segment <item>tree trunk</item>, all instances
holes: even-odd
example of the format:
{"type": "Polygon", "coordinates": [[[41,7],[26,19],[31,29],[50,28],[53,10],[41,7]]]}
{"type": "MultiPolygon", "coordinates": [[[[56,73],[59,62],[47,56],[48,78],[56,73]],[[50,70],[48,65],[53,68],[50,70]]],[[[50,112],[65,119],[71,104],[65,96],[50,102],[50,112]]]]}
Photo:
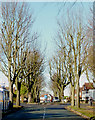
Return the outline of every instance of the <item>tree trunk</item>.
{"type": "Polygon", "coordinates": [[[10,109],[13,108],[13,86],[12,82],[10,82],[9,87],[9,102],[10,100],[9,105],[10,109]]]}
{"type": "Polygon", "coordinates": [[[76,92],[76,107],[79,108],[80,108],[80,104],[79,91],[79,76],[77,72],[77,63],[75,51],[74,52],[74,62],[75,70],[76,82],[77,80],[76,87],[77,87],[76,92]]]}
{"type": "Polygon", "coordinates": [[[58,96],[57,95],[57,93],[54,89],[53,93],[54,91],[54,97],[58,96]]]}
{"type": "Polygon", "coordinates": [[[21,101],[23,104],[24,100],[24,95],[21,95],[21,101]]]}
{"type": "Polygon", "coordinates": [[[31,102],[34,102],[33,94],[34,92],[33,87],[31,90],[31,102]]]}
{"type": "Polygon", "coordinates": [[[16,104],[18,106],[20,106],[20,92],[21,84],[22,83],[18,82],[18,78],[17,80],[17,91],[16,104]]]}
{"type": "Polygon", "coordinates": [[[28,103],[31,103],[31,92],[29,92],[28,97],[28,103]]]}
{"type": "Polygon", "coordinates": [[[36,102],[37,96],[36,89],[36,85],[34,85],[34,89],[33,98],[33,102],[36,102]]]}
{"type": "Polygon", "coordinates": [[[79,80],[77,78],[77,85],[76,83],[77,86],[76,93],[77,91],[76,96],[77,94],[76,99],[76,104],[77,108],[80,108],[80,98],[79,85],[79,80]]]}
{"type": "Polygon", "coordinates": [[[61,91],[59,89],[59,99],[61,102],[61,91]]]}
{"type": "Polygon", "coordinates": [[[10,109],[13,108],[13,81],[11,79],[11,48],[9,44],[9,55],[8,55],[10,59],[9,58],[8,65],[8,74],[9,88],[9,107],[10,109]]]}
{"type": "Polygon", "coordinates": [[[61,92],[61,101],[63,104],[64,100],[64,90],[62,85],[61,92]]]}
{"type": "Polygon", "coordinates": [[[16,102],[16,106],[20,106],[20,92],[21,91],[17,90],[17,95],[16,102]]]}
{"type": "Polygon", "coordinates": [[[72,93],[71,98],[72,96],[71,106],[74,106],[75,104],[75,97],[74,99],[75,95],[75,90],[74,86],[70,86],[72,87],[72,93]]]}

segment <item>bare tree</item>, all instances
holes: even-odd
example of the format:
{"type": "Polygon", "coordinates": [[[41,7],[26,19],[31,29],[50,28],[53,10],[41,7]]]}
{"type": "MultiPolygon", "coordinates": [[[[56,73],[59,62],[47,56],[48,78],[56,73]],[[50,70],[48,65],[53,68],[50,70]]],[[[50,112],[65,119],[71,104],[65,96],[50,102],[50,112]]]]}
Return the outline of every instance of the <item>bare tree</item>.
{"type": "Polygon", "coordinates": [[[40,52],[37,50],[33,49],[33,51],[29,50],[26,62],[25,64],[26,68],[24,72],[25,75],[30,72],[30,75],[29,73],[26,79],[25,78],[25,83],[28,89],[28,102],[29,104],[32,100],[34,103],[34,98],[35,100],[37,99],[37,95],[40,95],[40,91],[42,86],[41,86],[43,82],[43,78],[44,64],[44,59],[40,52]]]}
{"type": "Polygon", "coordinates": [[[66,68],[65,64],[66,65],[65,61],[66,63],[66,56],[65,52],[61,51],[59,51],[58,54],[59,55],[57,55],[53,58],[52,62],[49,62],[50,72],[50,76],[51,80],[53,83],[54,84],[55,84],[57,89],[55,89],[55,93],[58,91],[59,98],[61,102],[63,102],[64,94],[64,90],[65,88],[70,82],[67,77],[67,73],[66,70],[68,70],[64,68],[66,68]]]}
{"type": "Polygon", "coordinates": [[[2,64],[1,71],[6,75],[4,76],[8,77],[9,85],[10,96],[9,94],[11,104],[13,104],[13,83],[14,85],[16,78],[17,80],[18,75],[20,72],[22,68],[21,68],[22,66],[19,67],[18,65],[19,65],[18,57],[21,53],[20,49],[24,47],[22,46],[25,46],[25,43],[28,42],[29,38],[30,29],[34,21],[33,17],[31,16],[33,15],[30,11],[29,13],[29,9],[26,3],[19,3],[13,2],[15,3],[2,3],[2,22],[1,29],[2,37],[0,38],[1,40],[2,55],[1,60],[2,64]]]}
{"type": "Polygon", "coordinates": [[[54,94],[55,97],[58,96],[59,92],[58,94],[59,89],[58,91],[57,78],[57,74],[55,74],[57,73],[53,74],[49,85],[54,94]]]}
{"type": "MultiPolygon", "coordinates": [[[[86,33],[84,27],[86,27],[82,24],[82,20],[78,15],[74,13],[72,18],[68,13],[68,17],[66,18],[66,22],[64,21],[59,21],[58,24],[59,28],[58,35],[57,34],[58,38],[56,36],[56,38],[58,45],[60,51],[60,48],[64,50],[67,57],[67,59],[65,59],[66,63],[66,67],[67,71],[64,71],[68,73],[67,76],[67,77],[71,83],[72,91],[72,106],[74,106],[74,90],[76,86],[77,88],[77,94],[76,98],[77,96],[76,103],[77,107],[80,107],[79,90],[79,83],[80,77],[83,73],[88,71],[88,64],[86,64],[86,62],[88,58],[88,53],[89,45],[87,41],[86,40],[86,36],[87,38],[86,33]]],[[[64,54],[63,55],[64,57],[64,54]]]]}
{"type": "Polygon", "coordinates": [[[95,28],[94,22],[92,21],[95,21],[94,11],[93,11],[91,7],[89,10],[90,17],[89,15],[88,19],[87,26],[85,30],[86,30],[87,38],[86,37],[88,44],[89,42],[88,56],[88,57],[87,61],[86,61],[89,66],[89,70],[92,74],[93,73],[95,72],[94,59],[94,43],[93,45],[94,33],[93,32],[95,28]]]}

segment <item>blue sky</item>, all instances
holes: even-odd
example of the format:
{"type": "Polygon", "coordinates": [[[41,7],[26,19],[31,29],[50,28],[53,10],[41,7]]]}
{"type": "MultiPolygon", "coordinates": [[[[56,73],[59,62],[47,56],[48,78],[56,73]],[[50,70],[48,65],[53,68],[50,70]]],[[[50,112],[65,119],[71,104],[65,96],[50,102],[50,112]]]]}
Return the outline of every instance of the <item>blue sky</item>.
{"type": "MultiPolygon", "coordinates": [[[[89,7],[92,6],[92,3],[85,3],[87,2],[83,3],[76,3],[76,5],[72,7],[73,3],[69,2],[65,4],[65,7],[63,2],[59,3],[50,3],[52,2],[45,3],[41,2],[39,3],[35,2],[37,3],[31,3],[32,8],[33,7],[35,15],[37,16],[34,26],[34,29],[39,32],[41,33],[41,37],[40,35],[42,46],[42,51],[44,47],[47,43],[46,55],[46,59],[48,63],[48,59],[52,58],[52,56],[54,53],[56,49],[56,45],[53,39],[57,36],[56,35],[58,28],[57,23],[57,19],[62,20],[60,19],[65,20],[66,20],[67,14],[66,10],[67,10],[68,8],[69,12],[71,7],[71,12],[74,11],[74,12],[81,11],[83,15],[83,19],[84,23],[88,22],[87,20],[89,16],[89,7]],[[61,9],[60,13],[59,14],[60,7],[61,9]],[[64,7],[64,8],[62,7],[63,5],[64,7]]],[[[47,67],[45,74],[45,78],[47,84],[49,81],[50,79],[49,77],[48,68],[47,67]]],[[[81,84],[82,85],[86,79],[86,76],[84,75],[82,75],[81,80],[82,81],[81,84]]],[[[48,84],[47,85],[47,88],[44,88],[49,91],[49,87],[48,84]]],[[[68,92],[69,91],[65,92],[67,94],[68,92]]]]}
{"type": "MultiPolygon", "coordinates": [[[[47,48],[45,52],[47,62],[48,61],[50,57],[51,58],[54,53],[54,52],[56,49],[56,45],[53,39],[56,35],[58,28],[57,23],[57,19],[62,20],[60,19],[65,20],[66,20],[67,15],[66,10],[68,9],[70,11],[77,11],[78,9],[82,11],[84,17],[84,21],[87,22],[87,18],[89,15],[89,7],[93,4],[91,3],[80,3],[82,2],[76,3],[77,4],[72,7],[73,3],[71,2],[66,3],[65,6],[64,5],[64,3],[62,2],[60,3],[59,1],[58,3],[54,2],[31,2],[29,3],[28,3],[30,7],[30,10],[33,9],[35,18],[36,18],[33,28],[33,30],[38,32],[40,35],[41,49],[43,52],[45,45],[47,48]],[[60,14],[59,11],[60,7],[61,9],[60,14]],[[62,6],[64,6],[63,8],[62,6]]],[[[6,85],[8,84],[7,80],[0,72],[0,82],[1,82],[5,81],[6,85]]],[[[48,80],[49,82],[49,75],[47,69],[46,70],[45,76],[47,82],[48,80]]]]}
{"type": "Polygon", "coordinates": [[[73,3],[71,2],[66,3],[65,6],[64,5],[64,3],[63,2],[59,3],[53,2],[54,3],[50,2],[46,3],[45,1],[45,3],[41,2],[31,2],[30,5],[32,9],[33,7],[34,13],[35,17],[36,15],[36,20],[34,24],[34,30],[38,32],[39,33],[41,33],[40,39],[41,39],[42,46],[44,46],[47,42],[47,49],[46,54],[47,52],[47,57],[49,57],[50,59],[50,57],[53,53],[55,47],[56,47],[54,42],[53,39],[56,35],[58,28],[57,23],[57,19],[62,20],[60,19],[64,20],[65,19],[66,21],[67,13],[66,11],[68,8],[70,12],[75,11],[75,12],[79,10],[82,12],[84,18],[85,23],[87,22],[87,18],[89,15],[89,7],[90,7],[92,3],[85,3],[87,2],[83,3],[79,2],[79,3],[77,2],[72,8],[73,3]],[[58,14],[60,7],[61,9],[61,10],[60,14],[58,14]],[[63,8],[62,6],[64,6],[63,8]],[[71,11],[70,9],[71,7],[71,11]]]}

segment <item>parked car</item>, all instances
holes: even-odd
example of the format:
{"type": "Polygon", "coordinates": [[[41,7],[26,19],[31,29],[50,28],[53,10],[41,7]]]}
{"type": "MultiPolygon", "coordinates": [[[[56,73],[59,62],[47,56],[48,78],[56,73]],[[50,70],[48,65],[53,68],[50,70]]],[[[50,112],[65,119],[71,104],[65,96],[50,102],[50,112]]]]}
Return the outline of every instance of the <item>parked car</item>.
{"type": "Polygon", "coordinates": [[[28,102],[28,98],[24,97],[24,102],[28,102]]]}
{"type": "Polygon", "coordinates": [[[67,99],[65,99],[62,101],[67,102],[67,99]]]}
{"type": "Polygon", "coordinates": [[[40,96],[40,103],[44,103],[45,101],[44,96],[40,96]]]}
{"type": "Polygon", "coordinates": [[[59,102],[60,101],[58,97],[54,97],[53,102],[59,102]]]}

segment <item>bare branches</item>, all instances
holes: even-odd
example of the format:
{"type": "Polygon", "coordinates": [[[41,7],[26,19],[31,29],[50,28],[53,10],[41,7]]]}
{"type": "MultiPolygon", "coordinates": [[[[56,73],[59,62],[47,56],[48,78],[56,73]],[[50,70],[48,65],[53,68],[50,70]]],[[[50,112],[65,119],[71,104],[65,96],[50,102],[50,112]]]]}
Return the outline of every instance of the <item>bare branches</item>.
{"type": "MultiPolygon", "coordinates": [[[[54,67],[53,66],[54,63],[52,61],[50,68],[51,69],[50,72],[51,80],[59,83],[58,86],[59,89],[61,83],[61,89],[63,86],[61,80],[63,75],[63,84],[67,79],[67,82],[64,86],[70,82],[72,87],[73,91],[74,92],[75,87],[77,87],[77,107],[79,107],[79,81],[81,76],[85,71],[89,70],[89,64],[87,63],[88,57],[89,42],[87,40],[86,30],[83,28],[86,28],[87,29],[85,25],[82,22],[82,18],[80,18],[80,15],[73,13],[75,14],[71,14],[73,15],[68,14],[68,18],[67,16],[66,21],[61,19],[62,20],[57,22],[58,24],[59,29],[58,30],[56,39],[57,47],[59,48],[58,51],[58,55],[54,55],[56,56],[56,60],[55,64],[57,64],[57,66],[56,68],[54,67]],[[55,81],[57,80],[52,78],[52,77],[56,72],[58,80],[59,81],[55,81]],[[62,72],[62,76],[60,78],[60,76],[62,72]],[[57,71],[56,69],[57,67],[57,71]],[[59,62],[60,61],[62,62],[59,62]]],[[[73,94],[74,97],[74,93],[71,94],[73,94]]],[[[72,98],[73,100],[75,99],[73,98],[72,98]]],[[[74,104],[74,101],[73,102],[74,104]]]]}
{"type": "MultiPolygon", "coordinates": [[[[17,84],[19,81],[18,77],[19,79],[20,74],[25,68],[25,63],[27,56],[27,44],[29,39],[30,41],[30,29],[31,29],[34,22],[33,14],[34,13],[29,11],[29,7],[25,4],[27,3],[19,3],[16,2],[12,3],[2,3],[2,22],[1,29],[2,37],[0,37],[1,41],[1,47],[3,56],[1,57],[2,67],[2,71],[8,78],[10,89],[10,99],[11,103],[13,100],[12,93],[13,95],[12,87],[13,89],[13,85],[17,79],[17,84]]],[[[35,37],[34,39],[36,39],[35,37]]]]}

